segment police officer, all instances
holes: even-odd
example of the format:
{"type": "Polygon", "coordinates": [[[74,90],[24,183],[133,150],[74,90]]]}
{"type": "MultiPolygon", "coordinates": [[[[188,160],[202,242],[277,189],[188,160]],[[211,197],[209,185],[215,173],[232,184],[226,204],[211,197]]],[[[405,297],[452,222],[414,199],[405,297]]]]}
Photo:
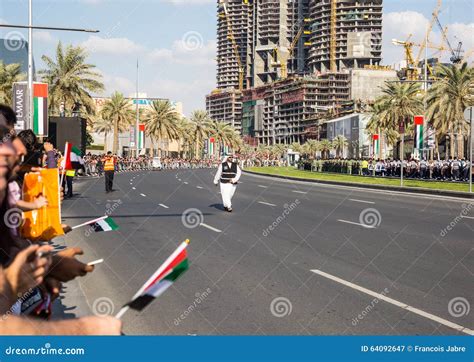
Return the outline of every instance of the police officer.
{"type": "Polygon", "coordinates": [[[112,192],[113,190],[113,183],[115,168],[115,159],[111,151],[108,151],[107,154],[103,160],[103,167],[105,175],[105,187],[106,193],[112,192]]]}
{"type": "Polygon", "coordinates": [[[232,212],[232,198],[235,192],[237,183],[240,178],[241,174],[241,170],[238,164],[237,160],[234,159],[233,155],[228,155],[219,166],[214,179],[214,184],[217,185],[220,183],[220,188],[224,209],[224,210],[228,212],[232,212]]]}

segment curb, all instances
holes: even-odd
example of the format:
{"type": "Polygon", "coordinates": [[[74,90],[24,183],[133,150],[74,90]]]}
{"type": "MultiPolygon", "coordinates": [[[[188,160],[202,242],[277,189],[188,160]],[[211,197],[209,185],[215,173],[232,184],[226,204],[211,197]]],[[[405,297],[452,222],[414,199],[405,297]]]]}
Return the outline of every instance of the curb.
{"type": "Polygon", "coordinates": [[[268,174],[251,171],[241,170],[245,173],[256,175],[276,178],[288,180],[300,181],[314,183],[362,188],[371,189],[403,192],[433,195],[455,197],[469,199],[474,199],[474,193],[471,194],[466,192],[452,191],[439,190],[423,188],[404,187],[383,185],[367,184],[352,182],[344,182],[324,180],[319,180],[286,176],[268,174]]]}

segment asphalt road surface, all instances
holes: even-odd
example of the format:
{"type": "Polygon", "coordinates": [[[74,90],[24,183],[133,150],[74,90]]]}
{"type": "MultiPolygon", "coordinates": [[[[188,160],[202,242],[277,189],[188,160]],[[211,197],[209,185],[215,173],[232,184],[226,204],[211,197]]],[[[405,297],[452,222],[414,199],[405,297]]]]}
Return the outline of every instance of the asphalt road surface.
{"type": "Polygon", "coordinates": [[[142,312],[130,311],[123,317],[125,334],[232,335],[377,335],[445,335],[472,334],[474,327],[474,204],[464,200],[295,182],[243,174],[233,201],[234,213],[227,213],[222,210],[219,188],[212,184],[214,169],[119,173],[115,175],[115,192],[105,194],[103,178],[82,180],[76,184],[77,197],[64,203],[63,217],[70,226],[109,213],[120,226],[118,231],[89,234],[85,228],[75,230],[66,237],[68,246],[81,246],[85,251],[82,261],[105,259],[94,272],[78,281],[92,312],[114,314],[131,298],[144,282],[183,240],[190,238],[189,253],[190,269],[168,291],[142,312]]]}

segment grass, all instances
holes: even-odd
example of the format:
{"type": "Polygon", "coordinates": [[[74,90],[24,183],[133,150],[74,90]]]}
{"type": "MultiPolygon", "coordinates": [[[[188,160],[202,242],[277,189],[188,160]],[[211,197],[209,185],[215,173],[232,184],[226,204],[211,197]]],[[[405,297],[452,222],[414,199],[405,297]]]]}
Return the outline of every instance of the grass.
{"type": "MultiPolygon", "coordinates": [[[[400,186],[400,180],[392,178],[368,177],[339,174],[321,173],[298,170],[292,167],[251,167],[246,169],[246,170],[262,174],[284,176],[306,179],[326,181],[347,182],[358,184],[370,184],[377,185],[400,186]]],[[[404,179],[404,187],[444,190],[465,192],[469,192],[469,185],[466,183],[442,182],[436,181],[426,181],[420,180],[404,179]]]]}

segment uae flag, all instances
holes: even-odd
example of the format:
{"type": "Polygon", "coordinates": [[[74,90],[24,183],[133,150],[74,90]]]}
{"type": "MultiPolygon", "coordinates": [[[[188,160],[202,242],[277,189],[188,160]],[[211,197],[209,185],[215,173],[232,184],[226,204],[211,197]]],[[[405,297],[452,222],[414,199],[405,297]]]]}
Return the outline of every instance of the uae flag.
{"type": "Polygon", "coordinates": [[[373,155],[376,156],[379,154],[379,136],[378,134],[374,134],[373,137],[373,155]]]}
{"type": "Polygon", "coordinates": [[[81,224],[73,226],[72,228],[73,230],[84,226],[90,225],[91,229],[96,232],[109,231],[117,230],[120,228],[119,227],[112,218],[106,215],[96,219],[90,220],[81,224]]]}
{"type": "Polygon", "coordinates": [[[96,232],[103,232],[117,230],[119,229],[119,227],[111,217],[106,217],[106,218],[98,220],[90,224],[92,229],[96,232]]]}
{"type": "MultiPolygon", "coordinates": [[[[156,298],[163,294],[188,268],[187,247],[189,243],[189,239],[182,243],[148,280],[135,295],[131,302],[126,305],[123,310],[130,308],[138,311],[142,310],[156,298]]],[[[119,313],[121,316],[123,313],[119,313]]]]}
{"type": "Polygon", "coordinates": [[[48,83],[33,83],[33,105],[34,109],[33,116],[33,130],[36,135],[41,136],[48,136],[48,101],[47,103],[48,95],[48,83]]]}
{"type": "Polygon", "coordinates": [[[140,150],[145,148],[145,143],[144,145],[145,137],[145,124],[139,124],[138,142],[138,149],[140,149],[140,150]]]}
{"type": "Polygon", "coordinates": [[[424,138],[423,131],[424,117],[422,116],[416,116],[414,117],[415,131],[415,148],[421,151],[423,148],[423,136],[424,138]]]}
{"type": "Polygon", "coordinates": [[[63,170],[71,170],[73,169],[71,159],[72,145],[70,142],[66,142],[65,144],[65,148],[63,156],[63,160],[61,164],[62,171],[63,170]]]}

